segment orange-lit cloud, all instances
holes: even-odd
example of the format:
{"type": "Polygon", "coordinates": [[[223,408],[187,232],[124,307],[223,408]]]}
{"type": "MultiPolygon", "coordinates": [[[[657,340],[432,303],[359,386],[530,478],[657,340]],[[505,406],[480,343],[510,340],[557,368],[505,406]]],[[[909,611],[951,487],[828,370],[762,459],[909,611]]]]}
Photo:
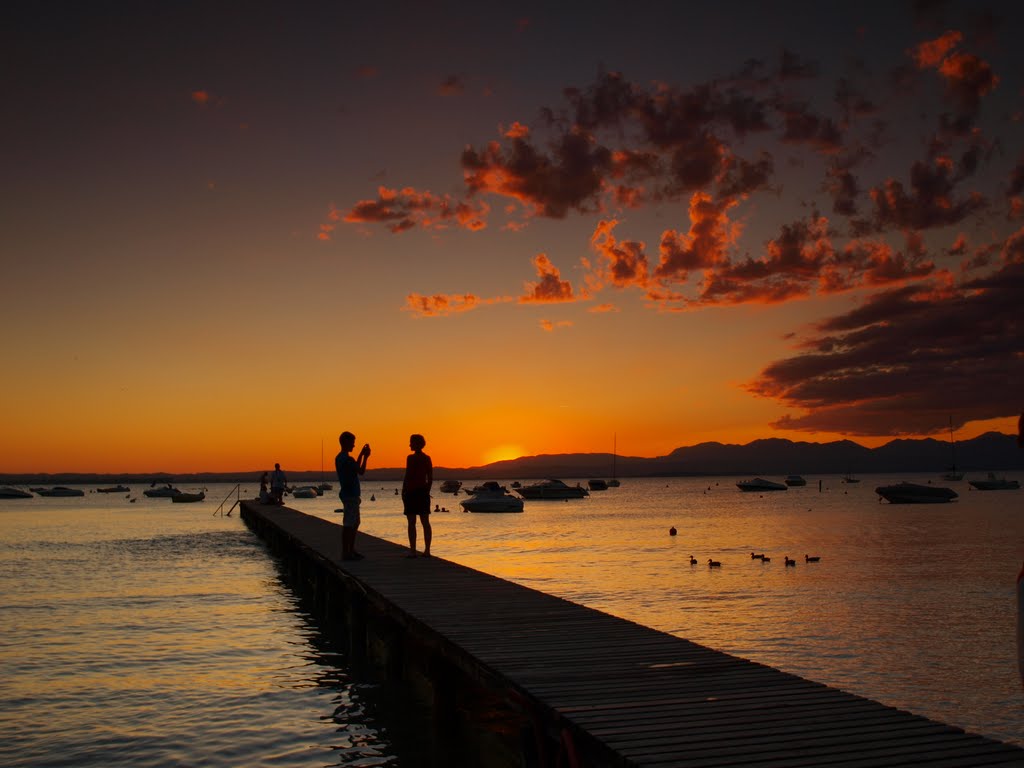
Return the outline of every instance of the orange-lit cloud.
{"type": "Polygon", "coordinates": [[[554,321],[546,319],[542,319],[540,322],[541,329],[547,332],[552,332],[560,328],[567,328],[573,325],[572,321],[554,321]]]}
{"type": "Polygon", "coordinates": [[[575,300],[571,284],[567,281],[561,280],[560,272],[545,254],[541,253],[534,257],[532,261],[539,277],[538,282],[529,282],[525,284],[525,294],[519,298],[519,303],[546,303],[571,302],[575,300]]]}
{"type": "Polygon", "coordinates": [[[443,316],[472,310],[478,305],[479,299],[472,295],[438,295],[426,296],[414,293],[407,296],[405,309],[417,315],[424,316],[443,316]]]}
{"type": "Polygon", "coordinates": [[[416,316],[429,317],[447,316],[470,311],[483,306],[514,302],[516,297],[480,297],[470,294],[436,294],[428,296],[415,293],[406,296],[406,303],[403,309],[416,316]]]}
{"type": "Polygon", "coordinates": [[[654,275],[660,279],[686,283],[691,271],[713,267],[727,261],[729,247],[738,233],[731,227],[728,212],[736,204],[736,200],[728,199],[715,202],[709,194],[697,192],[691,196],[689,208],[690,227],[686,235],[669,229],[663,233],[659,247],[660,259],[654,275]]]}
{"type": "MultiPolygon", "coordinates": [[[[647,286],[649,279],[649,267],[644,243],[633,241],[618,242],[613,234],[618,222],[614,220],[602,220],[598,224],[591,238],[591,244],[601,257],[604,265],[599,271],[600,278],[605,279],[613,285],[619,287],[635,286],[642,288],[647,286]]],[[[600,285],[600,279],[595,285],[600,285]]]]}
{"type": "Polygon", "coordinates": [[[600,209],[596,199],[603,187],[603,180],[611,164],[611,153],[583,132],[570,132],[561,137],[550,156],[540,151],[529,142],[527,136],[515,135],[510,140],[511,146],[506,149],[497,142],[491,142],[482,152],[469,147],[462,154],[465,184],[471,194],[491,193],[515,199],[536,214],[552,218],[564,218],[570,210],[592,212],[600,209]]]}
{"type": "Polygon", "coordinates": [[[343,218],[346,223],[384,223],[391,232],[398,233],[417,227],[428,229],[443,229],[453,223],[463,228],[475,231],[485,228],[490,206],[485,202],[475,204],[457,200],[448,195],[439,196],[426,191],[421,192],[409,187],[398,190],[380,186],[377,200],[363,200],[356,204],[343,218]]]}
{"type": "Polygon", "coordinates": [[[919,68],[938,68],[946,57],[963,39],[962,32],[951,30],[936,39],[920,43],[908,52],[919,68]]]}

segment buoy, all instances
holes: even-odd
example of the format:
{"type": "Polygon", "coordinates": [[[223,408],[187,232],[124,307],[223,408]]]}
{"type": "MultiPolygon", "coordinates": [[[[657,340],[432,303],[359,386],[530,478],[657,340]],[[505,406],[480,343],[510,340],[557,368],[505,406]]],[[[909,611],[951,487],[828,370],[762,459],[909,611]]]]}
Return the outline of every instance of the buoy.
{"type": "Polygon", "coordinates": [[[669,535],[671,536],[675,536],[677,535],[677,531],[675,527],[671,527],[669,530],[669,535]]]}
{"type": "Polygon", "coordinates": [[[375,495],[371,494],[370,500],[373,501],[375,501],[375,495]]]}

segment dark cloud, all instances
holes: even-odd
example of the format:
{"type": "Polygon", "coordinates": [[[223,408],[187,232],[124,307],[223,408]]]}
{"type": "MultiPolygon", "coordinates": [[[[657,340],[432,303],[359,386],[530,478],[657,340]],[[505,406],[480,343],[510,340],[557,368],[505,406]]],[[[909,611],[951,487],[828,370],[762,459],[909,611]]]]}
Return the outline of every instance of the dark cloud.
{"type": "Polygon", "coordinates": [[[1024,374],[1024,317],[1019,308],[1024,289],[1024,262],[1013,261],[1008,242],[1006,262],[996,273],[947,289],[930,290],[920,285],[877,294],[855,311],[828,320],[819,327],[825,334],[809,339],[804,346],[812,351],[770,364],[748,388],[755,393],[804,412],[782,418],[774,424],[777,428],[865,435],[927,434],[945,429],[951,414],[955,424],[1009,416],[1020,412],[1020,382],[1024,374]]]}
{"type": "Polygon", "coordinates": [[[514,137],[506,150],[495,141],[482,151],[467,147],[462,156],[466,184],[471,194],[490,192],[514,198],[533,209],[540,215],[552,218],[564,218],[571,208],[584,213],[599,210],[598,197],[604,188],[603,181],[612,168],[612,154],[607,148],[596,143],[590,135],[578,130],[560,137],[550,156],[541,151],[526,137],[514,137]]]}
{"type": "Polygon", "coordinates": [[[822,152],[829,153],[839,152],[843,145],[842,135],[838,127],[831,118],[824,118],[811,113],[805,104],[791,104],[780,108],[784,121],[784,130],[781,138],[783,142],[793,144],[806,144],[822,152]]]}
{"type": "Polygon", "coordinates": [[[1011,170],[1006,195],[1010,197],[1018,196],[1024,193],[1024,158],[1021,158],[1015,167],[1011,170]]]}
{"type": "Polygon", "coordinates": [[[882,186],[871,189],[871,197],[874,204],[874,221],[879,230],[891,228],[921,230],[957,224],[971,214],[981,210],[986,206],[986,201],[979,193],[973,193],[959,200],[954,197],[954,178],[949,164],[930,164],[920,161],[915,162],[911,170],[910,187],[909,193],[901,182],[890,179],[882,186]]]}
{"type": "Polygon", "coordinates": [[[780,55],[778,75],[780,80],[810,79],[816,77],[820,71],[817,62],[808,61],[791,51],[784,49],[780,55]]]}
{"type": "Polygon", "coordinates": [[[438,94],[445,96],[451,96],[458,95],[464,92],[465,88],[462,78],[457,75],[448,75],[438,87],[438,94]]]}

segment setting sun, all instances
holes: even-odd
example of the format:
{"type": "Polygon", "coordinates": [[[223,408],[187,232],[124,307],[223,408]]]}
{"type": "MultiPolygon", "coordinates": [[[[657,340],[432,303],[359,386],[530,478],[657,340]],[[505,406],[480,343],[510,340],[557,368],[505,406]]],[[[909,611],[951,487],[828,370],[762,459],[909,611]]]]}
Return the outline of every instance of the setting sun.
{"type": "Polygon", "coordinates": [[[515,459],[525,455],[524,449],[518,445],[511,445],[507,444],[497,446],[484,453],[481,460],[484,465],[500,461],[515,459]]]}

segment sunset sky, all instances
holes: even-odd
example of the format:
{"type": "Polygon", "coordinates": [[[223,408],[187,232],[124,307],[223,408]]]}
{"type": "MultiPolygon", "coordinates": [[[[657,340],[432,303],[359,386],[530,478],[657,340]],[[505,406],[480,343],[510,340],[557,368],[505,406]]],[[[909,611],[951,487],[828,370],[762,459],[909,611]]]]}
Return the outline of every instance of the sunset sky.
{"type": "Polygon", "coordinates": [[[0,472],[170,472],[316,468],[332,459],[343,428],[373,446],[370,467],[402,466],[411,431],[424,434],[435,465],[461,467],[541,453],[606,452],[651,457],[703,441],[745,443],[762,436],[817,441],[848,438],[872,447],[897,437],[974,435],[993,429],[1012,433],[1024,402],[1024,16],[1021,3],[647,3],[569,3],[23,3],[4,11],[0,172],[4,351],[0,472]]]}

